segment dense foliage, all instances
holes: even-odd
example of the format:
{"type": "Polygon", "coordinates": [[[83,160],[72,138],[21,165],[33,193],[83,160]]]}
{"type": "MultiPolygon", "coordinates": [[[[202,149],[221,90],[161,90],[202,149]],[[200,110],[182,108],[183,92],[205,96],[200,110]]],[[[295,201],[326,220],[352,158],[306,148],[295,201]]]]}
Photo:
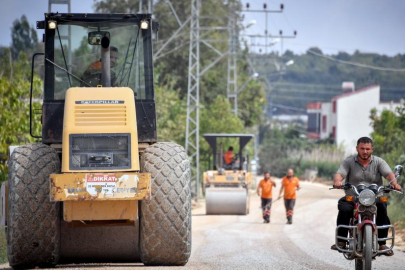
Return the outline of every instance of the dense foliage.
{"type": "MultiPolygon", "coordinates": [[[[34,140],[29,134],[29,107],[31,68],[29,60],[34,50],[39,48],[35,29],[29,25],[25,16],[21,16],[21,20],[15,20],[13,24],[12,33],[12,44],[11,48],[0,48],[0,105],[1,109],[0,120],[0,183],[7,179],[7,170],[8,148],[11,145],[18,145],[34,141],[34,140]]],[[[41,97],[42,91],[42,82],[39,77],[35,76],[33,82],[33,97],[37,98],[41,97]]],[[[40,134],[41,126],[38,124],[32,126],[34,134],[40,134]]],[[[40,102],[33,102],[33,110],[42,108],[40,102]]],[[[40,123],[40,115],[34,115],[34,123],[40,123]]]]}
{"type": "MultiPolygon", "coordinates": [[[[372,124],[374,128],[374,132],[371,134],[374,141],[374,154],[383,158],[387,161],[391,168],[398,164],[405,166],[405,103],[395,111],[397,112],[392,112],[387,110],[383,111],[379,116],[375,110],[372,111],[371,116],[372,124]]],[[[405,213],[403,210],[405,206],[404,197],[393,193],[391,193],[390,207],[388,209],[393,221],[401,221],[405,223],[405,213]]],[[[403,175],[398,181],[404,191],[405,188],[405,178],[403,175]]]]}

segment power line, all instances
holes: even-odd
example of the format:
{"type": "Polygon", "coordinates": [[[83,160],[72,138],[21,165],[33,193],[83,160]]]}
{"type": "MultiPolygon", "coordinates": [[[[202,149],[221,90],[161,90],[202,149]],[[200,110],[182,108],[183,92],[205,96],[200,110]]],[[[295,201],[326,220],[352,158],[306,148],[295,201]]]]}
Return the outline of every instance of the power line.
{"type": "Polygon", "coordinates": [[[297,102],[300,101],[306,101],[317,102],[321,102],[330,101],[330,99],[326,98],[316,98],[318,99],[307,97],[299,97],[288,95],[289,96],[277,95],[273,95],[273,98],[276,100],[292,100],[297,102]]]}
{"type": "Polygon", "coordinates": [[[273,93],[286,93],[290,94],[295,93],[301,94],[304,93],[308,95],[312,94],[315,95],[324,95],[335,96],[340,94],[343,92],[321,92],[309,91],[301,90],[291,89],[293,90],[288,89],[284,89],[280,91],[274,90],[273,93]]]}
{"type": "MultiPolygon", "coordinates": [[[[316,45],[312,44],[308,44],[304,43],[296,42],[289,40],[287,40],[285,41],[291,45],[293,45],[310,48],[312,47],[316,47],[323,50],[334,50],[339,52],[354,51],[358,50],[359,49],[353,48],[346,48],[346,49],[331,47],[320,47],[316,45]]],[[[379,53],[368,49],[367,49],[361,51],[362,53],[377,54],[379,53]]]]}
{"type": "Polygon", "coordinates": [[[275,107],[277,107],[291,110],[300,111],[306,112],[306,110],[301,108],[294,107],[281,104],[273,103],[271,104],[275,107]]]}
{"type": "Polygon", "coordinates": [[[279,86],[291,86],[306,87],[323,88],[336,89],[340,89],[341,91],[342,87],[340,86],[329,85],[321,84],[316,84],[298,83],[280,82],[278,83],[274,83],[274,85],[279,86]]]}
{"type": "Polygon", "coordinates": [[[285,13],[283,13],[283,15],[289,26],[290,26],[291,30],[294,30],[296,28],[292,27],[292,25],[288,19],[285,13]]]}
{"type": "MultiPolygon", "coordinates": [[[[275,86],[287,86],[306,87],[323,88],[334,89],[342,89],[342,87],[334,85],[318,84],[297,83],[291,82],[280,82],[278,83],[274,83],[275,86]]],[[[405,91],[405,88],[401,87],[389,86],[385,87],[380,85],[380,90],[385,91],[405,91]]]]}
{"type": "Polygon", "coordinates": [[[320,54],[311,50],[308,50],[306,51],[314,55],[325,58],[332,61],[338,62],[338,63],[350,65],[360,67],[367,68],[375,70],[386,71],[401,72],[405,72],[405,69],[387,68],[374,66],[358,63],[349,61],[341,60],[331,57],[326,55],[320,54]]]}

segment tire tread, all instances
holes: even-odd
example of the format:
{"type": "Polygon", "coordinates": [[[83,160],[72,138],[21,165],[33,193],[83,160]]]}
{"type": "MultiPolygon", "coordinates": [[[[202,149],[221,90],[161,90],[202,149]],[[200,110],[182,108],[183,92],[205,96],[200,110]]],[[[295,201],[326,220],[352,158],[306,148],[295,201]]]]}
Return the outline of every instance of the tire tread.
{"type": "Polygon", "coordinates": [[[186,154],[184,148],[174,143],[157,143],[147,148],[144,153],[142,159],[142,171],[151,173],[152,179],[152,195],[151,200],[141,202],[140,236],[141,258],[142,262],[146,265],[178,266],[185,265],[189,258],[191,251],[191,201],[190,164],[186,154]]]}
{"type": "Polygon", "coordinates": [[[60,230],[59,203],[50,202],[49,197],[50,191],[49,174],[60,172],[60,162],[55,150],[46,145],[38,143],[32,143],[16,148],[13,152],[8,164],[9,168],[9,192],[8,215],[7,240],[7,250],[9,263],[13,268],[18,269],[28,268],[38,266],[50,266],[54,265],[58,262],[60,251],[60,230]]]}

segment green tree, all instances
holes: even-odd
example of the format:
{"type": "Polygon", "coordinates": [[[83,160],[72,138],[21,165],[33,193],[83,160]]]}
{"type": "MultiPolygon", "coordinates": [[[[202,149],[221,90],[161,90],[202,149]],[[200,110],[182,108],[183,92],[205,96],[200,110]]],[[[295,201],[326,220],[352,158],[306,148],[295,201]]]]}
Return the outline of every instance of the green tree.
{"type": "Polygon", "coordinates": [[[17,59],[19,54],[23,51],[27,52],[32,52],[37,47],[38,41],[36,30],[30,26],[28,21],[25,15],[22,15],[21,20],[15,20],[11,29],[11,38],[12,36],[11,49],[13,59],[17,59]]]}
{"type": "MultiPolygon", "coordinates": [[[[405,154],[404,150],[405,140],[405,103],[394,112],[385,110],[379,115],[376,110],[372,110],[370,116],[374,130],[372,134],[371,134],[374,141],[374,154],[381,157],[387,161],[391,168],[398,164],[403,165],[405,164],[405,154]]],[[[398,221],[402,221],[405,227],[405,214],[403,210],[405,202],[401,196],[391,193],[391,201],[390,206],[388,209],[390,215],[393,222],[398,221]]],[[[404,190],[405,188],[405,183],[404,176],[403,176],[397,180],[404,190]]]]}
{"type": "MultiPolygon", "coordinates": [[[[203,134],[208,133],[246,133],[244,127],[243,122],[236,115],[232,113],[231,109],[231,105],[226,97],[221,95],[218,95],[211,104],[203,107],[200,111],[200,156],[202,166],[202,171],[209,168],[204,166],[208,163],[205,162],[211,157],[212,151],[210,147],[203,137],[203,134]]],[[[236,139],[227,139],[222,141],[224,145],[224,147],[233,145],[234,146],[238,145],[236,139]]],[[[238,147],[234,147],[236,152],[238,147]]]]}
{"type": "MultiPolygon", "coordinates": [[[[0,66],[10,67],[5,70],[0,78],[0,106],[2,110],[0,117],[0,182],[7,180],[7,169],[8,149],[9,145],[19,145],[34,141],[29,132],[29,98],[30,80],[31,72],[29,63],[25,53],[22,52],[16,61],[12,61],[7,55],[0,60],[0,66]]],[[[39,96],[42,92],[42,81],[35,75],[33,87],[33,96],[39,96]]],[[[34,134],[40,134],[41,127],[38,125],[34,125],[34,134]]],[[[40,109],[42,105],[38,102],[33,102],[33,109],[40,109]]],[[[34,115],[34,123],[40,123],[39,116],[34,115]]]]}
{"type": "MultiPolygon", "coordinates": [[[[245,127],[249,127],[253,126],[262,122],[263,110],[265,108],[266,104],[264,85],[256,81],[252,80],[242,91],[238,96],[238,114],[243,122],[245,127]]],[[[240,81],[245,80],[249,77],[245,74],[241,77],[240,81]]]]}
{"type": "Polygon", "coordinates": [[[179,144],[184,145],[185,138],[185,134],[186,112],[187,111],[186,104],[179,98],[178,91],[172,90],[170,86],[166,87],[156,86],[155,89],[156,113],[157,121],[157,125],[158,141],[170,141],[175,142],[179,144]]]}

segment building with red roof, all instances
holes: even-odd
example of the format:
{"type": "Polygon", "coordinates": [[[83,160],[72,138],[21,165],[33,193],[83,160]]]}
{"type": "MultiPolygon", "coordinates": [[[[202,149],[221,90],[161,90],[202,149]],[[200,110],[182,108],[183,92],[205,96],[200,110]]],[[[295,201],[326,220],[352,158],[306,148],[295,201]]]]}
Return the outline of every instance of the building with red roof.
{"type": "Polygon", "coordinates": [[[371,125],[370,112],[374,107],[379,112],[385,109],[394,110],[400,105],[399,101],[395,103],[384,103],[380,102],[380,85],[374,85],[360,89],[354,91],[354,84],[352,89],[343,88],[344,92],[340,95],[333,97],[331,102],[316,102],[307,104],[308,124],[307,135],[309,139],[316,140],[332,139],[338,146],[343,146],[347,154],[354,153],[357,140],[363,136],[370,136],[373,130],[371,125]]]}

